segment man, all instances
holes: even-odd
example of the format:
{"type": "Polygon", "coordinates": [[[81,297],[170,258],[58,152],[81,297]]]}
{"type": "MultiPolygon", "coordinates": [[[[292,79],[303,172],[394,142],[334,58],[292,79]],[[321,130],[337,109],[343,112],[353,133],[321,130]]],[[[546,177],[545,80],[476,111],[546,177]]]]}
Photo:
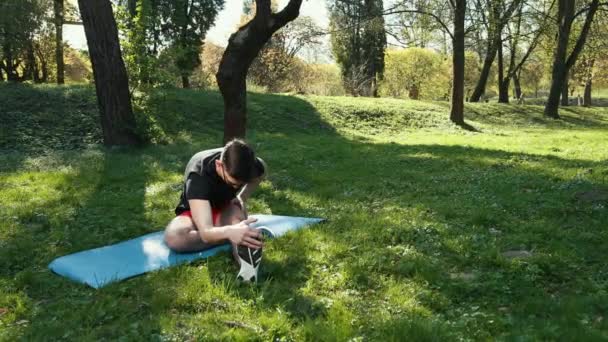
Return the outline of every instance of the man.
{"type": "Polygon", "coordinates": [[[261,256],[262,244],[259,230],[249,226],[257,220],[247,217],[246,202],[266,174],[267,168],[263,160],[255,157],[254,151],[242,140],[235,139],[227,143],[225,147],[202,151],[194,155],[187,164],[184,176],[184,186],[179,203],[175,210],[176,216],[166,227],[164,238],[167,245],[176,252],[192,252],[206,249],[213,245],[228,241],[232,244],[235,258],[241,265],[239,276],[245,280],[255,280],[261,256]]]}

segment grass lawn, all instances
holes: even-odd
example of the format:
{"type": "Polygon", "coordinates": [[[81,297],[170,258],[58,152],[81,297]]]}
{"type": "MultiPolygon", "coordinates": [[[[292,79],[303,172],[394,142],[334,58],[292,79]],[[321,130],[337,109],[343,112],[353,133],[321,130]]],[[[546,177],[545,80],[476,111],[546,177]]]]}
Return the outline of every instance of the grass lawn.
{"type": "Polygon", "coordinates": [[[329,222],[266,243],[262,280],[256,287],[235,282],[236,270],[228,254],[152,273],[95,290],[52,274],[46,267],[52,259],[70,253],[113,243],[161,229],[173,216],[185,163],[196,151],[217,146],[221,142],[222,102],[218,92],[159,90],[150,95],[137,94],[136,101],[143,132],[157,143],[143,148],[111,149],[101,148],[94,89],[80,86],[0,86],[0,340],[115,340],[172,341],[195,340],[331,341],[562,340],[608,340],[608,108],[564,108],[561,121],[542,118],[542,107],[492,104],[466,105],[466,120],[481,132],[463,131],[447,123],[448,103],[377,99],[249,94],[249,140],[269,165],[270,175],[250,202],[250,212],[325,217],[329,222]]]}

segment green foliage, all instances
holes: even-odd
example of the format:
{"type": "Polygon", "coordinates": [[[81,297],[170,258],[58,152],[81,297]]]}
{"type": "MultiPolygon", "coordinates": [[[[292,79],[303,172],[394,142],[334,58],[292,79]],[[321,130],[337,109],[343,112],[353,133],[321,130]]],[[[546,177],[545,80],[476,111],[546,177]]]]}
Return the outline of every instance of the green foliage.
{"type": "Polygon", "coordinates": [[[339,67],[334,64],[310,64],[298,61],[296,71],[290,79],[292,85],[290,89],[298,93],[327,96],[342,96],[346,94],[341,80],[339,67]]]}
{"type": "Polygon", "coordinates": [[[35,38],[42,33],[49,24],[49,19],[47,14],[51,6],[51,0],[5,0],[0,3],[0,64],[4,70],[7,79],[14,81],[22,81],[31,77],[30,73],[34,65],[32,58],[28,58],[33,54],[35,38]]]}
{"type": "Polygon", "coordinates": [[[121,32],[125,32],[127,42],[123,42],[125,58],[130,77],[137,85],[143,84],[152,85],[175,83],[175,78],[188,80],[193,72],[200,64],[200,55],[205,37],[208,30],[212,26],[219,11],[223,8],[224,0],[185,0],[171,1],[133,0],[118,8],[117,15],[119,19],[121,32]],[[168,56],[176,69],[172,70],[165,61],[168,56]],[[135,7],[128,7],[131,2],[136,3],[135,7]],[[178,73],[173,74],[174,70],[178,73]]]}
{"type": "MultiPolygon", "coordinates": [[[[249,68],[247,75],[247,80],[272,92],[300,91],[303,84],[302,79],[309,70],[308,66],[298,57],[299,53],[305,50],[318,48],[321,43],[322,30],[312,18],[304,16],[297,18],[275,33],[260,51],[249,68]]],[[[253,15],[251,10],[249,15],[244,15],[242,21],[248,21],[253,15]]],[[[276,11],[277,3],[272,1],[273,11],[276,11]]]]}
{"type": "Polygon", "coordinates": [[[235,282],[236,267],[228,254],[144,275],[96,290],[69,281],[47,271],[48,262],[59,256],[120,241],[162,229],[171,218],[180,192],[184,165],[194,152],[219,145],[222,137],[222,98],[217,92],[158,88],[144,96],[135,96],[140,109],[153,119],[171,143],[132,149],[106,149],[99,146],[98,115],[93,87],[74,86],[56,87],[0,84],[1,151],[0,156],[0,340],[182,340],[337,341],[565,340],[607,340],[608,280],[605,257],[608,253],[607,210],[608,153],[605,148],[608,120],[607,108],[569,108],[562,111],[563,120],[544,119],[541,106],[468,104],[464,110],[481,133],[465,131],[448,124],[446,103],[387,99],[249,94],[248,139],[270,166],[270,174],[249,202],[250,212],[326,217],[328,222],[265,243],[262,280],[256,287],[235,282]],[[510,259],[502,253],[515,250],[528,250],[530,256],[510,259]]]}
{"type": "Polygon", "coordinates": [[[382,15],[383,11],[383,2],[379,0],[367,0],[347,1],[338,0],[330,2],[329,8],[330,14],[330,37],[332,52],[337,63],[341,69],[345,89],[352,95],[374,96],[377,91],[377,82],[382,79],[384,68],[384,53],[386,46],[386,36],[384,19],[382,15]]]}
{"type": "Polygon", "coordinates": [[[409,48],[402,50],[389,50],[386,55],[386,68],[383,81],[380,84],[380,91],[383,96],[402,98],[408,97],[415,100],[420,99],[438,99],[445,98],[449,90],[448,86],[450,81],[448,78],[449,70],[445,61],[445,57],[431,50],[420,48],[409,48]]]}

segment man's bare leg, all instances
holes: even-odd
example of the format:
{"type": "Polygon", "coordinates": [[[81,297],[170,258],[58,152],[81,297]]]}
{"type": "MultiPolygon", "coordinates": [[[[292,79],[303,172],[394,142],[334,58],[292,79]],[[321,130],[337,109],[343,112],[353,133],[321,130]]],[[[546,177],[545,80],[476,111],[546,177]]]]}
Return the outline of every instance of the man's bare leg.
{"type": "MultiPolygon", "coordinates": [[[[185,216],[177,216],[169,223],[165,230],[164,239],[167,245],[173,250],[179,252],[193,252],[202,250],[208,248],[213,245],[203,242],[197,229],[191,217],[185,216]]],[[[243,211],[237,205],[231,204],[222,211],[218,222],[214,222],[214,226],[223,226],[236,224],[245,219],[243,211]]],[[[232,250],[236,250],[235,245],[232,250]]]]}
{"type": "MultiPolygon", "coordinates": [[[[221,212],[220,219],[220,224],[225,225],[229,225],[236,224],[246,219],[244,212],[238,205],[232,203],[221,212]]],[[[240,258],[238,257],[237,246],[236,244],[232,244],[232,251],[233,257],[238,266],[240,264],[240,258]]]]}

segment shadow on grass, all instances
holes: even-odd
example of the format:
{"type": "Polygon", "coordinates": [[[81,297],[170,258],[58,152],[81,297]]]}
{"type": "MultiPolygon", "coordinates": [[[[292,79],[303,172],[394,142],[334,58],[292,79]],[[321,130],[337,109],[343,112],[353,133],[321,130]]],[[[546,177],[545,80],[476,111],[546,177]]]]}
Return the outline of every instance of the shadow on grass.
{"type": "Polygon", "coordinates": [[[52,165],[39,170],[28,169],[30,182],[26,187],[33,197],[28,197],[10,214],[10,221],[3,230],[4,237],[0,251],[1,279],[10,283],[9,287],[0,289],[14,294],[13,300],[2,305],[17,313],[16,321],[26,319],[26,323],[15,325],[13,333],[27,340],[66,339],[136,339],[160,334],[159,313],[167,309],[175,297],[175,284],[162,277],[152,280],[147,276],[113,284],[98,290],[71,281],[51,273],[47,268],[48,263],[58,257],[83,250],[111,244],[158,230],[166,223],[157,221],[145,204],[147,185],[153,175],[164,169],[173,171],[176,160],[170,154],[169,148],[167,157],[153,155],[144,149],[126,149],[118,150],[97,149],[78,152],[65,152],[56,163],[61,171],[57,174],[52,165]]]}
{"type": "MultiPolygon", "coordinates": [[[[367,336],[430,337],[440,330],[441,335],[485,339],[497,336],[550,339],[562,336],[596,337],[607,327],[605,322],[584,324],[579,317],[601,318],[607,311],[603,281],[608,238],[604,229],[608,218],[600,203],[583,203],[573,200],[573,193],[605,186],[606,163],[460,146],[379,144],[372,141],[348,139],[324,122],[311,104],[301,98],[255,94],[250,96],[250,140],[270,166],[271,187],[255,195],[275,214],[326,217],[329,223],[271,242],[265,263],[268,280],[257,290],[228,286],[227,295],[254,301],[254,310],[266,312],[279,308],[287,312],[294,328],[312,320],[332,325],[331,308],[326,299],[341,300],[365,326],[352,330],[367,336]],[[531,250],[534,257],[524,260],[507,260],[500,253],[512,249],[531,250]],[[397,295],[401,283],[413,285],[416,307],[409,306],[407,294],[397,295]],[[409,328],[399,328],[404,311],[415,316],[419,322],[409,328]],[[335,280],[327,281],[329,274],[336,275],[335,280]]],[[[171,303],[186,289],[180,286],[192,266],[180,267],[122,282],[97,291],[74,285],[43,270],[53,257],[80,250],[116,242],[160,228],[160,221],[150,222],[146,215],[155,210],[173,210],[167,205],[151,208],[144,206],[146,183],[157,167],[179,175],[188,158],[196,151],[210,147],[214,137],[197,146],[173,145],[147,150],[102,152],[100,166],[91,171],[85,158],[62,184],[80,184],[90,190],[80,192],[66,185],[56,201],[43,206],[70,212],[41,225],[36,234],[28,234],[28,223],[39,218],[31,208],[17,215],[18,221],[1,254],[3,277],[17,294],[22,292],[30,310],[22,315],[32,322],[24,334],[33,337],[61,336],[65,332],[94,338],[139,337],[160,334],[159,317],[180,317],[171,310],[190,312],[222,310],[213,304],[200,309],[183,298],[178,306],[171,303]],[[40,253],[38,245],[53,246],[52,252],[40,253]]],[[[216,288],[234,276],[225,261],[209,261],[209,278],[216,288]]],[[[195,93],[188,93],[176,112],[168,116],[191,115],[177,126],[197,120],[194,109],[201,105],[195,93]]],[[[218,125],[215,110],[208,110],[198,122],[183,128],[198,140],[198,125],[218,125]]],[[[531,117],[541,125],[548,123],[537,117],[538,108],[524,106],[516,116],[527,124],[531,117]]],[[[499,124],[506,119],[484,112],[473,120],[499,124]]],[[[605,127],[601,124],[582,119],[571,124],[587,127],[605,127]]],[[[489,106],[496,114],[505,107],[489,106]]],[[[218,97],[212,92],[202,96],[218,97]]]]}
{"type": "MultiPolygon", "coordinates": [[[[306,141],[306,137],[274,138],[274,160],[297,155],[300,162],[294,170],[293,161],[274,163],[278,177],[270,176],[275,188],[288,190],[299,196],[279,197],[279,206],[298,207],[297,201],[289,198],[315,198],[328,196],[300,209],[302,215],[329,217],[331,223],[325,228],[313,228],[319,236],[337,246],[347,246],[357,251],[327,255],[326,264],[342,265],[333,271],[346,277],[344,287],[361,292],[369,288],[384,294],[383,284],[387,278],[413,282],[435,294],[418,300],[435,317],[446,317],[444,323],[455,320],[463,325],[474,324],[482,330],[480,338],[490,338],[495,333],[511,336],[511,329],[527,326],[520,334],[552,339],[552,329],[562,329],[557,325],[547,328],[540,323],[546,320],[569,322],[558,334],[599,337],[605,324],[585,325],[576,320],[577,315],[602,316],[608,307],[596,304],[607,298],[597,288],[602,286],[602,256],[608,252],[604,223],[608,221],[606,202],[582,203],[574,198],[576,192],[606,187],[607,163],[468,147],[433,145],[362,144],[338,137],[331,137],[331,151],[299,148],[306,141]],[[535,257],[524,261],[507,259],[501,255],[505,250],[531,250],[535,257]],[[292,174],[292,178],[281,177],[283,167],[292,174]],[[549,312],[537,303],[544,303],[552,308],[549,312]],[[333,212],[334,203],[339,203],[340,209],[333,212]],[[555,303],[556,295],[564,299],[555,303]],[[326,210],[315,207],[326,206],[326,210]]],[[[293,296],[303,288],[324,287],[309,278],[306,283],[291,288],[293,296]]],[[[310,317],[306,314],[292,312],[294,318],[303,321],[310,317]]],[[[330,139],[318,138],[316,146],[328,146],[330,139]]],[[[383,302],[382,295],[373,296],[365,302],[383,302]]],[[[310,275],[318,273],[324,264],[317,262],[310,275]]],[[[281,302],[267,299],[271,306],[281,302]]]]}

